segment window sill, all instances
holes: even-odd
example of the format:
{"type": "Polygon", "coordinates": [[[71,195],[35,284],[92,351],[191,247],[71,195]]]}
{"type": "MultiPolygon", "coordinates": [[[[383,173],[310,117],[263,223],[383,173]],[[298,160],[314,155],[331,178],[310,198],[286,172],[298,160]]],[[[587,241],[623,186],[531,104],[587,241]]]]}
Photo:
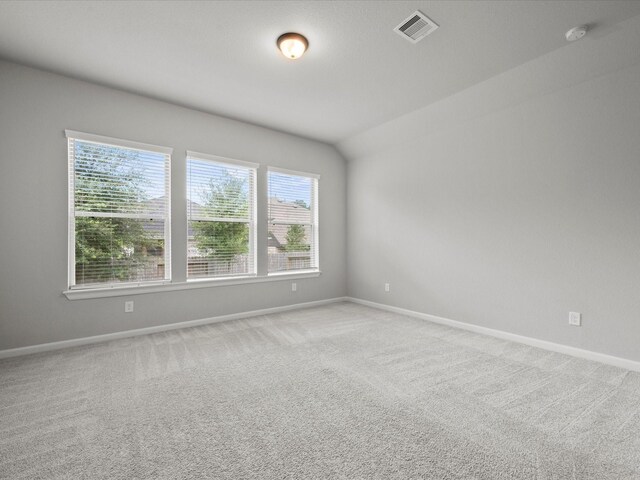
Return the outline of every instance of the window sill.
{"type": "Polygon", "coordinates": [[[198,279],[181,282],[158,284],[144,284],[117,286],[102,288],[73,289],[64,291],[63,294],[70,300],[79,300],[133,295],[195,289],[268,282],[320,277],[321,273],[319,270],[303,270],[305,271],[284,272],[272,273],[265,276],[235,277],[228,277],[213,279],[198,279]]]}

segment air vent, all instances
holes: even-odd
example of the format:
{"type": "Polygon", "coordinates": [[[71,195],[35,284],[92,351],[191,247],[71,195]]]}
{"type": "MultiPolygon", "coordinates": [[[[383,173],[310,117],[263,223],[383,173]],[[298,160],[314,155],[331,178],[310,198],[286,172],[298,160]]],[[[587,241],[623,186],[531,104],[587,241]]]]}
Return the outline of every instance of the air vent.
{"type": "Polygon", "coordinates": [[[398,34],[412,43],[416,43],[437,29],[439,26],[425,15],[419,11],[416,11],[394,29],[398,34]]]}

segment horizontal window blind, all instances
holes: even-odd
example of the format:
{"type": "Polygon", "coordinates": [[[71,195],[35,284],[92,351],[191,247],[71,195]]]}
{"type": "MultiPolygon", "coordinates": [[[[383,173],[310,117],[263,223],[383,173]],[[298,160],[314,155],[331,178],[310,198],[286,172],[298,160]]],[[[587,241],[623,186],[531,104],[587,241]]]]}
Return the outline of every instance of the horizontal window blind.
{"type": "Polygon", "coordinates": [[[268,220],[269,224],[268,233],[268,269],[270,273],[293,270],[312,269],[318,269],[318,231],[317,198],[318,181],[317,177],[310,174],[296,173],[296,174],[270,169],[268,173],[268,220]]]}
{"type": "Polygon", "coordinates": [[[70,286],[83,287],[168,280],[170,276],[170,152],[152,151],[132,147],[133,142],[123,141],[127,146],[117,145],[115,139],[108,139],[109,143],[100,143],[95,135],[85,135],[92,140],[85,140],[76,132],[68,133],[69,173],[70,192],[69,211],[70,251],[70,286]]]}
{"type": "Polygon", "coordinates": [[[255,274],[255,199],[256,169],[242,162],[235,163],[227,159],[214,160],[209,156],[200,155],[189,152],[187,158],[187,206],[188,228],[188,261],[187,278],[192,279],[255,274]]]}

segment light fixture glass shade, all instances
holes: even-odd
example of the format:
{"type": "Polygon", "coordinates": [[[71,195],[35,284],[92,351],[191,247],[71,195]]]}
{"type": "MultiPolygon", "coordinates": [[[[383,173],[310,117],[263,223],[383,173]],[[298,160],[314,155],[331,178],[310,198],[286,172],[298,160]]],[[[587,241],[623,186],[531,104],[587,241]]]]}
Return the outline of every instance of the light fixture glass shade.
{"type": "Polygon", "coordinates": [[[308,47],[308,40],[303,36],[296,33],[285,33],[278,38],[277,43],[278,47],[284,56],[291,59],[296,59],[302,56],[308,47]]]}

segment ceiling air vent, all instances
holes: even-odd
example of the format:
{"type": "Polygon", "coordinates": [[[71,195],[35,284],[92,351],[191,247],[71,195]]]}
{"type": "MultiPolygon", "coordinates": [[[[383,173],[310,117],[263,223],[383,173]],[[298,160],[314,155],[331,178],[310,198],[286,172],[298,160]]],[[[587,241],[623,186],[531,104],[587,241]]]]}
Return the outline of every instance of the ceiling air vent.
{"type": "Polygon", "coordinates": [[[398,34],[412,43],[416,43],[437,29],[438,25],[419,11],[416,11],[394,29],[398,34]]]}

